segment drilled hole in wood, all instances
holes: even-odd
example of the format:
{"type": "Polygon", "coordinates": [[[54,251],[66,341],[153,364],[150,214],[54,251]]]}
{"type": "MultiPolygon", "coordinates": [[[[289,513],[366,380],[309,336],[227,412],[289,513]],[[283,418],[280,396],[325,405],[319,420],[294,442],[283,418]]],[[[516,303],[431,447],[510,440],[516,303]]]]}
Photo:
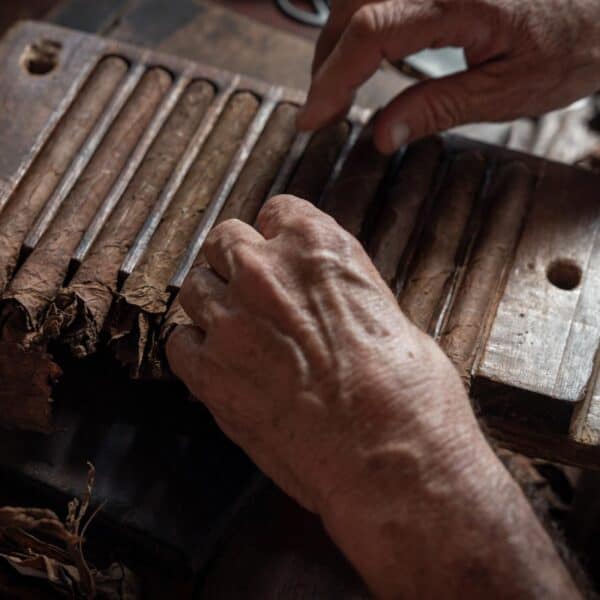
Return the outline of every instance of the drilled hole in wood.
{"type": "Polygon", "coordinates": [[[578,287],[581,281],[582,275],[582,269],[574,262],[567,259],[559,259],[550,264],[547,271],[548,280],[556,287],[563,290],[572,290],[578,287]]]}
{"type": "Polygon", "coordinates": [[[22,65],[27,72],[34,76],[42,76],[51,72],[58,66],[59,60],[59,56],[62,46],[60,43],[52,40],[42,40],[28,45],[22,55],[21,60],[22,65]]]}

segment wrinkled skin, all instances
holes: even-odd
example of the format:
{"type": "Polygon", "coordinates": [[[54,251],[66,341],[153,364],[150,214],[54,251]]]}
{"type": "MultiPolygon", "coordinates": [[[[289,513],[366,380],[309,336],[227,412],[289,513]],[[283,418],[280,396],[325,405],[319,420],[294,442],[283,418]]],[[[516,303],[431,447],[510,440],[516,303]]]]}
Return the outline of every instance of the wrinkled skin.
{"type": "Polygon", "coordinates": [[[189,277],[179,297],[185,310],[201,328],[177,332],[177,340],[186,339],[170,346],[173,352],[182,347],[183,355],[170,354],[175,371],[208,406],[226,433],[250,452],[255,461],[287,491],[311,510],[319,510],[331,495],[362,478],[369,455],[404,431],[450,427],[444,438],[458,447],[478,430],[457,374],[437,345],[410,323],[398,309],[397,302],[357,240],[305,201],[283,197],[273,199],[261,213],[257,224],[258,232],[239,221],[229,221],[212,231],[204,251],[215,271],[200,266],[189,277]],[[440,389],[452,390],[452,394],[440,396],[440,389]],[[310,431],[310,444],[304,434],[310,431]]]}
{"type": "Polygon", "coordinates": [[[207,406],[225,433],[245,450],[270,477],[301,504],[319,514],[332,537],[378,597],[478,597],[489,591],[515,598],[575,596],[574,586],[521,492],[491,451],[478,427],[459,376],[437,345],[409,322],[358,242],[331,219],[303,200],[283,195],[268,201],[258,217],[256,229],[233,219],[215,227],[203,248],[210,267],[196,267],[179,294],[182,305],[197,326],[178,327],[168,341],[167,351],[172,369],[207,406]]]}
{"type": "Polygon", "coordinates": [[[384,59],[395,62],[423,48],[451,46],[464,47],[469,68],[466,72],[413,86],[393,100],[378,114],[374,136],[377,146],[383,152],[392,152],[405,142],[467,123],[490,121],[505,121],[524,116],[535,116],[569,104],[600,89],[600,3],[595,0],[446,0],[333,0],[331,16],[319,39],[313,67],[313,81],[306,106],[298,121],[302,129],[315,129],[346,112],[357,88],[375,72],[384,59]]]}

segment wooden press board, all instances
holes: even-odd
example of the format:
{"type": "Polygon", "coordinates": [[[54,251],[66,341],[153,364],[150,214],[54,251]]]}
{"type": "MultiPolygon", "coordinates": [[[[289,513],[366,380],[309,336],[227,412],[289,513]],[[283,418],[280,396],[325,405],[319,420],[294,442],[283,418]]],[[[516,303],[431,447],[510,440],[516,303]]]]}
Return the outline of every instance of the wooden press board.
{"type": "MultiPolygon", "coordinates": [[[[397,294],[401,307],[424,329],[437,338],[458,367],[489,430],[501,442],[524,451],[572,463],[593,466],[600,464],[600,387],[597,383],[596,357],[600,339],[600,263],[598,231],[600,227],[599,178],[588,172],[451,136],[416,144],[396,159],[394,175],[373,153],[360,131],[370,114],[356,108],[350,122],[350,133],[335,165],[338,177],[329,181],[319,200],[321,207],[362,239],[373,260],[397,294]],[[436,151],[445,155],[438,165],[426,165],[436,151]],[[362,185],[356,186],[356,171],[364,170],[362,185]]],[[[0,75],[0,211],[6,207],[98,62],[108,55],[120,56],[139,69],[162,66],[176,77],[208,80],[220,88],[231,86],[254,93],[262,102],[270,98],[299,105],[303,95],[288,89],[274,87],[161,54],[48,25],[25,23],[12,31],[1,46],[2,68],[0,75]],[[44,75],[27,71],[26,59],[33,46],[55,41],[57,66],[44,75]]]]}

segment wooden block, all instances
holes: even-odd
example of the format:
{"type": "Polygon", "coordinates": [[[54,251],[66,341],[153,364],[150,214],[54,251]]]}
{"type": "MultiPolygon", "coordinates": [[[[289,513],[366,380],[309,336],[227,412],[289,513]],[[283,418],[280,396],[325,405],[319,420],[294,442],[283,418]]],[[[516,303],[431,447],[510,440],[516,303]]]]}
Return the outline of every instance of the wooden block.
{"type": "Polygon", "coordinates": [[[492,394],[493,384],[500,382],[511,389],[517,398],[520,393],[550,397],[572,405],[582,400],[593,370],[594,358],[600,337],[600,314],[597,309],[600,302],[600,247],[597,193],[599,180],[593,175],[553,164],[543,174],[534,196],[532,206],[506,287],[502,297],[476,373],[476,382],[482,396],[492,394]],[[577,179],[576,191],[569,186],[577,179]]]}
{"type": "MultiPolygon", "coordinates": [[[[599,344],[598,303],[600,205],[594,200],[598,180],[589,173],[451,136],[423,140],[390,160],[375,153],[367,126],[370,112],[354,108],[345,122],[309,137],[294,132],[294,117],[303,94],[123,44],[31,23],[14,31],[0,53],[8,68],[0,74],[0,90],[13,86],[16,94],[35,105],[45,80],[50,106],[37,130],[0,120],[8,141],[22,129],[23,140],[38,140],[33,150],[19,154],[12,168],[1,174],[6,200],[0,213],[0,236],[19,235],[0,257],[8,267],[0,323],[0,344],[4,355],[26,353],[22,365],[39,365],[40,379],[32,379],[17,366],[4,365],[0,423],[40,430],[50,427],[49,399],[53,369],[47,347],[66,346],[75,356],[116,357],[132,368],[132,377],[169,378],[162,349],[174,326],[188,321],[175,297],[189,267],[203,262],[202,245],[211,228],[222,219],[236,217],[251,223],[270,191],[295,191],[325,208],[361,240],[412,320],[439,340],[460,371],[490,431],[506,445],[548,457],[588,465],[600,464],[595,358],[599,344]],[[21,71],[13,83],[14,67],[34,39],[63,39],[62,65],[77,60],[86,75],[60,67],[45,79],[21,71]],[[72,117],[85,108],[86,82],[95,82],[107,56],[126,66],[107,105],[105,95],[91,130],[72,117]],[[57,171],[29,211],[27,188],[58,145],[65,149],[57,171]],[[69,103],[56,102],[58,84],[71,93],[69,103]],[[73,140],[62,130],[71,121],[73,140]],[[115,105],[125,89],[131,94],[115,105]],[[70,186],[57,195],[64,179],[70,186]]],[[[0,146],[0,162],[12,165],[11,146],[0,146]]],[[[91,111],[98,94],[87,102],[91,111]]]]}

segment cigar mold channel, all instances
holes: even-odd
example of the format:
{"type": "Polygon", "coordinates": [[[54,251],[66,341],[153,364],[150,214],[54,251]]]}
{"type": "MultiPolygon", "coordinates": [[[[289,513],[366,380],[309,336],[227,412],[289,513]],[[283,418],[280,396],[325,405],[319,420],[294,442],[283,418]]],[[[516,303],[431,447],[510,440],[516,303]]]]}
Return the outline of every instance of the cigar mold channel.
{"type": "MultiPolygon", "coordinates": [[[[234,217],[252,223],[267,197],[285,191],[311,200],[361,240],[407,316],[441,343],[479,403],[486,389],[481,411],[491,410],[497,435],[514,446],[530,426],[532,436],[553,437],[554,452],[573,462],[575,442],[568,437],[570,415],[593,376],[593,358],[582,362],[569,350],[581,312],[599,293],[588,285],[591,249],[596,241],[589,174],[457,137],[434,137],[418,141],[391,158],[380,156],[371,144],[368,112],[354,107],[346,121],[313,134],[295,132],[295,116],[304,96],[300,93],[134,47],[45,25],[27,24],[13,31],[0,49],[12,84],[6,105],[15,109],[11,119],[0,116],[3,150],[0,163],[0,251],[0,421],[3,425],[48,432],[53,429],[50,397],[61,368],[53,354],[78,360],[104,356],[121,363],[132,379],[170,381],[163,348],[170,331],[187,321],[176,296],[190,268],[203,261],[202,245],[210,229],[221,220],[234,217]],[[575,296],[561,308],[561,334],[567,341],[556,358],[555,388],[542,388],[522,378],[523,369],[503,355],[503,343],[510,343],[506,322],[522,300],[521,279],[525,273],[525,284],[548,291],[548,281],[575,296]],[[544,222],[575,236],[583,228],[588,245],[570,260],[552,263],[544,273],[523,264],[550,264],[529,245],[544,222]],[[588,223],[560,223],[559,215],[566,200],[555,192],[560,188],[575,191],[588,223]],[[558,428],[536,418],[528,422],[529,395],[534,394],[567,421],[558,428]],[[560,373],[573,368],[573,379],[560,383],[560,373]],[[518,414],[519,433],[512,435],[513,413],[518,414]],[[18,133],[13,122],[23,123],[18,133]]],[[[532,332],[543,331],[545,317],[521,306],[521,322],[536,317],[532,332]]],[[[557,232],[551,250],[561,257],[562,243],[557,232]]],[[[598,343],[596,318],[590,344],[598,343]]]]}

